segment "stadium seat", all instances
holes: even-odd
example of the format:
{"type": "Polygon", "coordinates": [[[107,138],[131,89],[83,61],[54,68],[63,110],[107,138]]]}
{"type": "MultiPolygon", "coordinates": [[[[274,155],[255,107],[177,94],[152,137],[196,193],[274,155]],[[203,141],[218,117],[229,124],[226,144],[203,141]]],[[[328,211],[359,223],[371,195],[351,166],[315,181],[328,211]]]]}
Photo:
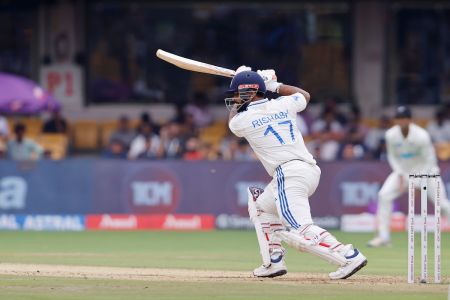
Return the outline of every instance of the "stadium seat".
{"type": "Polygon", "coordinates": [[[379,126],[379,120],[377,119],[369,118],[365,118],[361,120],[362,124],[370,128],[375,128],[379,126]]]}
{"type": "Polygon", "coordinates": [[[43,122],[41,119],[34,117],[10,117],[7,119],[9,125],[10,133],[13,134],[15,124],[21,122],[19,123],[23,123],[26,127],[26,136],[29,138],[35,139],[41,132],[42,130],[43,122]]]}
{"type": "MultiPolygon", "coordinates": [[[[99,124],[100,136],[100,144],[102,148],[104,148],[108,145],[111,134],[116,130],[118,125],[118,121],[116,120],[107,120],[99,124]]],[[[130,128],[134,130],[138,127],[139,123],[140,125],[140,120],[138,119],[131,119],[129,120],[130,128]]]]}
{"type": "Polygon", "coordinates": [[[426,128],[430,120],[426,119],[414,119],[414,121],[415,123],[423,128],[426,128]]]}
{"type": "Polygon", "coordinates": [[[210,144],[213,146],[217,146],[226,134],[227,132],[226,122],[222,121],[216,121],[216,122],[209,126],[210,127],[203,128],[200,130],[200,134],[199,136],[201,141],[205,143],[210,144]]]}
{"type": "Polygon", "coordinates": [[[67,153],[68,143],[68,137],[63,134],[41,134],[36,138],[36,142],[42,146],[45,150],[50,152],[51,159],[57,160],[65,158],[67,153]]]}
{"type": "Polygon", "coordinates": [[[115,120],[111,120],[109,121],[105,121],[103,122],[99,125],[100,129],[100,138],[101,146],[102,148],[106,148],[109,142],[110,137],[112,133],[116,130],[118,122],[115,120]]]}
{"type": "Polygon", "coordinates": [[[99,134],[98,125],[96,121],[81,120],[74,122],[72,129],[73,141],[74,148],[77,150],[88,151],[93,151],[98,150],[99,140],[99,134]]]}

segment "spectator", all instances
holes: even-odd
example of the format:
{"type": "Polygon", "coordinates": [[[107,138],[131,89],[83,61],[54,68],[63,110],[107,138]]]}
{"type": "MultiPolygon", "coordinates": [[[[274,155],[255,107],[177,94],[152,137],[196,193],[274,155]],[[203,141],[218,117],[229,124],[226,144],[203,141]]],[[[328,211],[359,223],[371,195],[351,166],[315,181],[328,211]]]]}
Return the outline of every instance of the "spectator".
{"type": "Polygon", "coordinates": [[[160,133],[161,142],[163,146],[164,150],[164,157],[170,159],[180,158],[182,151],[182,144],[181,131],[180,124],[172,121],[161,128],[160,133]]]}
{"type": "Polygon", "coordinates": [[[185,120],[181,127],[181,135],[187,139],[187,138],[192,136],[193,135],[198,135],[198,130],[195,125],[194,118],[192,114],[186,113],[185,116],[185,120]]]}
{"type": "Polygon", "coordinates": [[[175,115],[172,120],[172,122],[175,122],[179,124],[184,124],[186,121],[186,117],[185,108],[184,104],[178,103],[175,106],[175,115]]]}
{"type": "Polygon", "coordinates": [[[308,109],[308,105],[305,110],[300,113],[297,113],[296,123],[297,127],[302,134],[303,138],[304,137],[308,136],[311,132],[311,127],[314,121],[308,109]]]}
{"type": "Polygon", "coordinates": [[[162,157],[163,153],[163,148],[159,138],[153,131],[152,127],[147,124],[142,124],[141,128],[141,133],[132,140],[128,154],[128,158],[131,159],[143,158],[144,159],[157,159],[162,157]]]}
{"type": "Polygon", "coordinates": [[[4,158],[6,150],[6,146],[8,137],[9,135],[9,128],[8,123],[5,117],[1,116],[0,117],[0,158],[4,158]]]}
{"type": "Polygon", "coordinates": [[[110,142],[107,149],[102,153],[102,157],[104,158],[113,159],[126,159],[127,157],[127,146],[120,140],[116,140],[114,139],[110,141],[110,142]]]}
{"type": "Polygon", "coordinates": [[[310,130],[304,116],[302,114],[298,113],[296,119],[296,124],[298,129],[302,134],[302,136],[308,136],[310,132],[310,130]]]}
{"type": "Polygon", "coordinates": [[[128,150],[133,139],[134,139],[135,135],[134,131],[131,129],[129,120],[127,116],[123,115],[119,118],[119,121],[117,129],[111,135],[109,141],[109,148],[111,148],[111,144],[114,142],[120,142],[125,148],[125,150],[128,150]]]}
{"type": "Polygon", "coordinates": [[[369,130],[365,138],[364,143],[370,154],[374,159],[382,160],[386,160],[386,151],[385,134],[387,130],[391,127],[391,123],[389,118],[384,115],[379,118],[378,126],[369,130]]]}
{"type": "Polygon", "coordinates": [[[311,151],[316,154],[315,156],[322,160],[327,161],[335,160],[337,156],[340,141],[341,141],[344,135],[343,129],[340,123],[336,120],[336,116],[333,110],[325,110],[323,114],[321,119],[316,120],[313,124],[311,129],[312,131],[311,137],[312,139],[307,145],[310,150],[311,151]]]}
{"type": "Polygon", "coordinates": [[[9,134],[9,126],[6,118],[0,115],[0,138],[7,138],[9,134]]]}
{"type": "Polygon", "coordinates": [[[219,157],[219,152],[216,146],[210,143],[201,143],[200,150],[203,154],[203,158],[211,161],[213,160],[217,160],[219,157]]]}
{"type": "Polygon", "coordinates": [[[446,114],[444,110],[438,110],[435,115],[435,119],[427,126],[427,130],[429,133],[432,139],[433,143],[446,143],[450,142],[450,121],[447,117],[446,119],[446,114]]]}
{"type": "Polygon", "coordinates": [[[197,128],[202,128],[207,126],[211,124],[213,119],[212,114],[211,114],[207,105],[208,101],[206,94],[202,93],[196,93],[194,97],[193,103],[186,106],[185,111],[186,113],[191,115],[193,119],[194,125],[197,128]]]}
{"type": "Polygon", "coordinates": [[[32,160],[40,159],[44,153],[44,149],[32,140],[25,137],[26,128],[24,124],[20,123],[17,123],[14,128],[15,137],[8,142],[8,147],[7,152],[10,159],[21,161],[32,160]]]}
{"type": "Polygon", "coordinates": [[[362,159],[366,157],[366,148],[364,143],[364,139],[368,132],[368,128],[361,122],[361,116],[359,108],[357,106],[353,106],[349,117],[345,126],[344,132],[344,136],[341,142],[340,147],[338,154],[338,159],[362,159]]]}
{"type": "Polygon", "coordinates": [[[136,130],[139,135],[141,132],[143,127],[150,126],[155,133],[158,134],[160,128],[153,121],[149,113],[147,112],[143,112],[140,117],[140,122],[136,130]]]}
{"type": "Polygon", "coordinates": [[[0,143],[0,159],[5,159],[6,157],[6,144],[4,143],[0,143]]]}
{"type": "Polygon", "coordinates": [[[225,137],[221,140],[220,147],[219,146],[220,157],[224,160],[233,160],[234,157],[234,153],[237,149],[238,142],[237,144],[237,142],[238,138],[233,134],[231,132],[228,127],[228,124],[226,124],[227,129],[225,137]]]}
{"type": "Polygon", "coordinates": [[[67,124],[66,120],[62,117],[59,111],[54,111],[51,118],[45,122],[43,127],[42,132],[47,133],[57,133],[66,134],[67,132],[67,124]]]}
{"type": "Polygon", "coordinates": [[[192,136],[187,139],[185,147],[185,151],[183,155],[183,159],[186,160],[192,161],[193,160],[202,160],[205,158],[205,154],[202,148],[201,142],[198,137],[194,136],[192,136]]]}
{"type": "Polygon", "coordinates": [[[254,152],[252,150],[248,143],[244,138],[240,138],[237,142],[237,146],[233,159],[237,161],[251,161],[255,160],[254,152]]]}
{"type": "Polygon", "coordinates": [[[337,106],[338,102],[337,98],[333,97],[330,97],[325,100],[322,115],[326,113],[324,112],[330,111],[334,114],[335,118],[336,121],[340,123],[342,126],[346,124],[347,123],[347,119],[346,115],[341,112],[337,106]]]}

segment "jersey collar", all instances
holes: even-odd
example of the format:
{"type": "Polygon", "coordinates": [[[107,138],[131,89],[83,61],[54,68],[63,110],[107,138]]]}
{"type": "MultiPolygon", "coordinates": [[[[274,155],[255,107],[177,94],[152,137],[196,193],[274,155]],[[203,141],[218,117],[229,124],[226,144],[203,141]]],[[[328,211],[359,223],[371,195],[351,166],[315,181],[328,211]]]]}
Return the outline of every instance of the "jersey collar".
{"type": "Polygon", "coordinates": [[[248,106],[249,107],[261,104],[269,101],[270,100],[266,98],[264,99],[263,99],[251,102],[248,106]]]}

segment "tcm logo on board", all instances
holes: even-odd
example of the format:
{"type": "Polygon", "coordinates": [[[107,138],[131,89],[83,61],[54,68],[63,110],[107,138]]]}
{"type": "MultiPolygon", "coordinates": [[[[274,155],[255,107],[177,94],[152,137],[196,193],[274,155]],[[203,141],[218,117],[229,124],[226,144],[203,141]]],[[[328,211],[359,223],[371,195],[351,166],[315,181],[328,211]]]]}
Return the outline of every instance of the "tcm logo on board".
{"type": "Polygon", "coordinates": [[[377,201],[378,197],[378,192],[380,189],[380,183],[376,182],[366,182],[362,181],[360,182],[341,182],[340,186],[342,193],[342,204],[345,206],[366,206],[373,201],[377,201]]]}
{"type": "Polygon", "coordinates": [[[26,208],[25,207],[25,202],[27,191],[27,182],[23,178],[15,176],[4,177],[4,178],[0,179],[0,210],[22,209],[26,208]]]}
{"type": "Polygon", "coordinates": [[[180,196],[181,185],[176,174],[165,167],[157,166],[147,166],[133,173],[126,182],[127,200],[129,207],[129,212],[140,214],[153,214],[170,213],[174,212],[178,205],[180,196]]]}
{"type": "Polygon", "coordinates": [[[131,184],[133,199],[133,204],[137,206],[169,206],[172,204],[173,192],[174,188],[172,182],[161,182],[152,181],[148,182],[134,182],[131,184]]]}

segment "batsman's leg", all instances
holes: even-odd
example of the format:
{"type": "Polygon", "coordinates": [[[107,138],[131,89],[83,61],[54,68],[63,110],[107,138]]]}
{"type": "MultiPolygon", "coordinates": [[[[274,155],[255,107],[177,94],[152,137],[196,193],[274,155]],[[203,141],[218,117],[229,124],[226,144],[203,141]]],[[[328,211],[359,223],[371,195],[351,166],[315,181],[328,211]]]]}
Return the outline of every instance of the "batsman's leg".
{"type": "Polygon", "coordinates": [[[408,183],[405,178],[404,187],[402,187],[400,175],[396,173],[391,173],[387,178],[384,183],[378,194],[378,204],[376,220],[377,220],[377,235],[372,240],[368,242],[368,247],[379,247],[386,246],[390,245],[390,224],[391,216],[393,205],[393,201],[402,194],[405,190],[408,183]]]}
{"type": "Polygon", "coordinates": [[[287,273],[287,269],[284,260],[285,249],[281,247],[281,239],[272,233],[276,231],[284,230],[284,227],[276,214],[276,209],[272,193],[270,191],[272,186],[270,183],[265,192],[262,188],[250,187],[248,190],[248,209],[250,218],[255,227],[258,241],[263,262],[262,266],[256,268],[253,272],[254,276],[261,277],[274,277],[283,275],[287,273]]]}
{"type": "Polygon", "coordinates": [[[310,209],[308,198],[312,195],[317,187],[320,176],[320,169],[316,166],[312,166],[306,163],[299,161],[293,161],[277,168],[276,172],[277,188],[277,208],[282,219],[286,226],[291,229],[288,231],[279,231],[274,233],[289,245],[301,251],[310,253],[335,265],[339,266],[338,270],[329,274],[331,279],[345,279],[352,275],[367,264],[367,259],[358,250],[353,248],[352,244],[345,245],[340,242],[332,235],[328,231],[313,224],[310,209]]]}

